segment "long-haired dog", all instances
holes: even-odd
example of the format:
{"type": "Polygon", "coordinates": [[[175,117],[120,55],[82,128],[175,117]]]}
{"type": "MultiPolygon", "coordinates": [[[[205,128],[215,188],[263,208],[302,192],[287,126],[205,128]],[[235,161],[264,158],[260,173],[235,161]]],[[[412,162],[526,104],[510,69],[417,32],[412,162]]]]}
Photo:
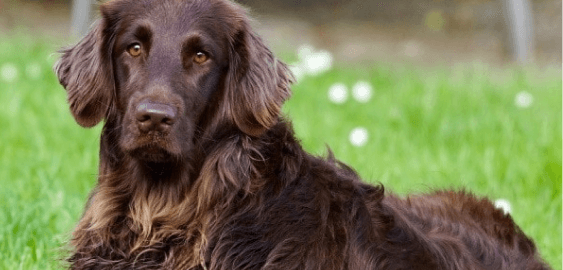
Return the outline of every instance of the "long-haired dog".
{"type": "Polygon", "coordinates": [[[304,151],[295,137],[290,123],[279,115],[282,104],[290,95],[291,74],[286,65],[276,59],[251,28],[244,8],[225,0],[114,0],[101,5],[102,17],[79,43],[62,51],[62,56],[55,69],[60,82],[67,90],[71,113],[82,127],[91,127],[105,119],[101,138],[98,182],[90,197],[83,215],[74,232],[72,241],[73,253],[68,260],[72,269],[380,269],[548,269],[537,254],[534,244],[510,218],[487,201],[463,192],[445,191],[403,199],[385,194],[382,186],[372,186],[361,182],[355,172],[330,155],[325,159],[312,156],[304,151]]]}

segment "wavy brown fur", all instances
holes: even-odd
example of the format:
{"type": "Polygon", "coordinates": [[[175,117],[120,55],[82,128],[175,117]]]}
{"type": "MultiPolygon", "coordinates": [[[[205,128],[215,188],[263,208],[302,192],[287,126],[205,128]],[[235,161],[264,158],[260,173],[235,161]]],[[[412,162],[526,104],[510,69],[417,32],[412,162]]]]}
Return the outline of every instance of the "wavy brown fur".
{"type": "Polygon", "coordinates": [[[549,269],[537,256],[536,248],[507,215],[494,208],[490,202],[463,192],[446,191],[400,199],[392,195],[385,196],[383,186],[372,186],[362,183],[354,171],[330,155],[325,159],[311,156],[302,149],[289,123],[280,116],[280,108],[289,95],[292,76],[285,65],[276,59],[250,27],[245,11],[235,4],[222,0],[113,0],[101,6],[102,17],[90,33],[76,45],[62,51],[61,59],[55,68],[61,84],[66,88],[72,114],[80,125],[90,127],[105,119],[101,140],[99,178],[82,217],[73,234],[73,254],[69,259],[71,269],[441,269],[549,269]],[[208,59],[201,63],[194,60],[201,51],[208,59]],[[130,47],[140,45],[140,54],[131,53],[130,47]]]}

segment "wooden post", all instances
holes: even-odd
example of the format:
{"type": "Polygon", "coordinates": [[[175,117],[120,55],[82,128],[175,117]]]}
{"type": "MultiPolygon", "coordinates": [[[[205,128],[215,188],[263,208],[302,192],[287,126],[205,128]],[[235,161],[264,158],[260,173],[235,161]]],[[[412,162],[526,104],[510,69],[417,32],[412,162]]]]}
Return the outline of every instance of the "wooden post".
{"type": "Polygon", "coordinates": [[[531,6],[528,0],[502,0],[504,11],[505,20],[508,32],[508,48],[510,51],[513,60],[519,63],[525,63],[530,62],[533,58],[534,47],[533,26],[531,6]]]}
{"type": "Polygon", "coordinates": [[[71,32],[74,37],[83,37],[88,32],[90,24],[90,17],[92,4],[90,0],[72,0],[72,5],[71,31],[71,32]]]}

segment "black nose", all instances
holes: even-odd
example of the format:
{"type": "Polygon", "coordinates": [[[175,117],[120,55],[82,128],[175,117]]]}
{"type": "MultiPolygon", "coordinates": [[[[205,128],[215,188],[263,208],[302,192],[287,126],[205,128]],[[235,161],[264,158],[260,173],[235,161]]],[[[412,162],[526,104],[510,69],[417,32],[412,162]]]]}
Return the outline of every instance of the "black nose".
{"type": "Polygon", "coordinates": [[[174,123],[176,115],[175,108],[169,105],[165,104],[148,102],[149,101],[143,101],[137,105],[135,116],[140,130],[144,132],[153,131],[159,131],[161,132],[168,131],[174,123]]]}

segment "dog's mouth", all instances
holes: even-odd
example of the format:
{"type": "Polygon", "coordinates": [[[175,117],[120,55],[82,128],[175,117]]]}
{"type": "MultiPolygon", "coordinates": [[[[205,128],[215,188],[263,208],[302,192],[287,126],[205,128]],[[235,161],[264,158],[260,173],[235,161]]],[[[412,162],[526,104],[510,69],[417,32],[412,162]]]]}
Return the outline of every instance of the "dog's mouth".
{"type": "Polygon", "coordinates": [[[148,144],[134,149],[129,153],[132,157],[142,161],[153,163],[169,163],[177,159],[175,154],[174,154],[167,149],[157,144],[148,144]]]}

